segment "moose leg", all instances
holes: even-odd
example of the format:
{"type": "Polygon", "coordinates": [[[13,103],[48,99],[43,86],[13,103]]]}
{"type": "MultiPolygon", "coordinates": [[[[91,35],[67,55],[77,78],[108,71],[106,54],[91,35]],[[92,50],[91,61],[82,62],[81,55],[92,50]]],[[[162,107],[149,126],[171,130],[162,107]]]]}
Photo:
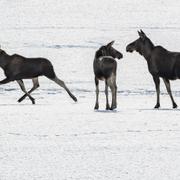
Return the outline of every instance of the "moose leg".
{"type": "Polygon", "coordinates": [[[159,77],[155,77],[154,75],[153,79],[155,84],[157,96],[157,102],[154,108],[159,108],[160,106],[160,96],[159,98],[160,94],[160,81],[159,77]]]}
{"type": "Polygon", "coordinates": [[[68,89],[63,81],[56,77],[52,79],[50,80],[52,80],[59,85],[64,88],[72,99],[76,102],[77,102],[77,98],[71,93],[69,89],[68,89]]]}
{"type": "Polygon", "coordinates": [[[105,88],[106,102],[106,110],[109,110],[110,108],[108,98],[108,87],[107,80],[105,80],[105,88]]]}
{"type": "Polygon", "coordinates": [[[117,91],[116,78],[114,83],[115,91],[115,98],[114,96],[115,100],[115,108],[117,108],[117,91]]]}
{"type": "Polygon", "coordinates": [[[117,101],[116,103],[117,96],[116,98],[117,94],[116,96],[117,90],[116,81],[116,77],[117,76],[113,75],[108,79],[108,84],[110,87],[112,94],[112,102],[110,110],[111,109],[112,110],[116,108],[117,108],[117,101]]]}
{"type": "Polygon", "coordinates": [[[170,83],[168,79],[163,78],[163,80],[165,84],[167,91],[171,99],[173,106],[173,108],[177,108],[177,105],[174,100],[172,95],[171,90],[170,83]]]}
{"type": "Polygon", "coordinates": [[[115,108],[117,108],[117,86],[115,82],[115,108]]]}
{"type": "Polygon", "coordinates": [[[116,97],[116,88],[113,84],[113,86],[110,86],[110,87],[112,94],[112,102],[110,110],[111,109],[112,110],[117,108],[116,97]]]}
{"type": "MultiPolygon", "coordinates": [[[[33,85],[32,89],[29,90],[31,91],[28,91],[29,94],[39,87],[39,83],[38,78],[34,78],[32,79],[33,85]]],[[[27,96],[27,94],[25,94],[17,101],[19,102],[23,101],[27,96]]]]}
{"type": "Polygon", "coordinates": [[[99,109],[99,81],[95,76],[95,80],[96,92],[96,101],[94,109],[99,109]]]}
{"type": "Polygon", "coordinates": [[[35,100],[34,99],[26,90],[24,84],[22,80],[17,80],[17,82],[19,85],[22,91],[29,97],[32,102],[32,104],[35,104],[35,100]]]}
{"type": "Polygon", "coordinates": [[[110,86],[112,94],[112,104],[110,109],[112,110],[117,108],[116,95],[116,86],[114,85],[112,86],[110,86]]]}

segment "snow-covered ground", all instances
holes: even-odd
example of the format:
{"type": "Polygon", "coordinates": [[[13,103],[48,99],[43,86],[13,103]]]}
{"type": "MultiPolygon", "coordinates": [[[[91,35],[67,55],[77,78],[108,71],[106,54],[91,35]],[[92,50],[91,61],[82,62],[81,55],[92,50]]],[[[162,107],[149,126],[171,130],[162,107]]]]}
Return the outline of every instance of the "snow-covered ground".
{"type": "MultiPolygon", "coordinates": [[[[29,57],[45,57],[51,60],[58,76],[65,81],[70,89],[78,98],[78,102],[74,103],[69,97],[64,90],[44,77],[40,77],[40,88],[32,94],[36,99],[36,106],[27,99],[18,105],[17,100],[22,94],[16,82],[0,86],[0,180],[117,180],[180,180],[180,110],[171,108],[171,102],[162,83],[161,90],[161,109],[153,110],[156,98],[154,86],[151,76],[148,72],[145,60],[137,53],[129,54],[125,52],[126,45],[137,38],[137,30],[142,28],[155,44],[160,44],[172,51],[180,51],[180,2],[176,0],[110,0],[93,0],[89,1],[85,0],[25,0],[0,0],[0,46],[10,54],[17,53],[29,57]],[[103,91],[105,85],[101,82],[100,111],[94,111],[95,96],[92,66],[95,51],[100,46],[112,40],[116,40],[114,47],[123,52],[124,58],[118,62],[118,107],[116,111],[105,111],[105,97],[103,91]]],[[[180,81],[173,81],[172,88],[176,102],[180,105],[180,81]]],[[[27,89],[31,88],[32,84],[30,80],[25,80],[27,89]]],[[[0,79],[4,78],[3,72],[0,71],[0,79]]]]}

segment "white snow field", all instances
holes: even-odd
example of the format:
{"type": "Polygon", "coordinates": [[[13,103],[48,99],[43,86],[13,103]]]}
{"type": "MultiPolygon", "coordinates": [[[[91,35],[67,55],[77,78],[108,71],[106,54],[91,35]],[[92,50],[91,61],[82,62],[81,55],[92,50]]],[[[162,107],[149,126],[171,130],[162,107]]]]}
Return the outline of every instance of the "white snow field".
{"type": "MultiPolygon", "coordinates": [[[[161,83],[161,107],[158,111],[153,109],[156,99],[155,89],[152,78],[148,71],[146,61],[137,53],[130,54],[125,52],[126,45],[138,38],[137,32],[141,27],[155,44],[159,44],[170,50],[180,51],[180,1],[176,0],[67,0],[0,0],[0,46],[9,54],[17,53],[29,57],[45,57],[51,60],[58,76],[65,81],[70,90],[77,96],[78,102],[74,103],[63,89],[44,77],[40,77],[40,88],[31,94],[36,100],[36,105],[32,105],[28,98],[18,105],[17,99],[23,94],[15,81],[0,87],[0,180],[180,180],[180,109],[172,109],[171,101],[167,94],[163,83],[161,83]],[[104,83],[101,81],[100,106],[100,111],[94,111],[95,95],[94,79],[92,65],[95,51],[102,45],[112,40],[116,40],[114,47],[124,54],[124,58],[118,62],[117,80],[118,88],[118,107],[116,111],[105,111],[104,83]]],[[[175,100],[180,106],[180,83],[178,80],[171,83],[175,100]]],[[[25,80],[27,89],[31,88],[32,84],[31,80],[25,80]]],[[[0,71],[0,79],[4,78],[3,71],[0,71]]]]}

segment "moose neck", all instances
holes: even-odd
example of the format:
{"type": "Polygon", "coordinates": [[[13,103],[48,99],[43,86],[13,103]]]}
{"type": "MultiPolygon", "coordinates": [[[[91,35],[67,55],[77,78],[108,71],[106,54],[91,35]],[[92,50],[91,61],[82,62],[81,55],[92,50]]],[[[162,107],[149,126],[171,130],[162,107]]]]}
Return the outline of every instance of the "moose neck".
{"type": "Polygon", "coordinates": [[[141,52],[144,57],[147,61],[149,61],[151,56],[152,50],[154,49],[154,45],[149,39],[145,44],[142,49],[142,52],[141,52]]]}
{"type": "Polygon", "coordinates": [[[8,63],[8,58],[9,60],[8,56],[9,57],[8,53],[7,55],[5,51],[1,50],[0,53],[0,66],[2,69],[6,69],[5,68],[8,63]]]}

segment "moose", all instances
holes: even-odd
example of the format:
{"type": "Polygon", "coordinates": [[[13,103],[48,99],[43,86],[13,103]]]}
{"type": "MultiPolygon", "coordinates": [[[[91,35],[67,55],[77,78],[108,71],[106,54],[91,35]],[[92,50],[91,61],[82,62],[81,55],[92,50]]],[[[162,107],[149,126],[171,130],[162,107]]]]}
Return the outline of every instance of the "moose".
{"type": "Polygon", "coordinates": [[[35,99],[29,94],[39,87],[39,83],[38,78],[40,76],[44,76],[58,84],[60,86],[64,88],[70,96],[76,103],[77,99],[73,94],[72,94],[63,81],[58,78],[55,73],[54,70],[53,66],[49,60],[44,58],[27,58],[17,54],[9,55],[4,51],[5,50],[0,49],[0,66],[4,71],[4,73],[6,77],[5,79],[0,81],[0,84],[5,84],[13,81],[17,81],[21,89],[25,94],[17,101],[19,102],[23,101],[27,96],[31,100],[32,104],[35,104],[35,99]],[[33,88],[28,91],[26,91],[23,79],[32,79],[33,84],[33,88]]]}
{"type": "Polygon", "coordinates": [[[154,108],[159,108],[160,106],[160,78],[162,78],[165,84],[168,93],[170,97],[172,102],[173,108],[177,108],[177,105],[174,100],[171,92],[170,81],[171,80],[173,80],[180,79],[180,52],[172,52],[165,49],[164,47],[160,46],[155,46],[153,43],[146,35],[141,29],[139,32],[138,30],[139,37],[138,39],[128,45],[127,44],[126,50],[127,52],[131,52],[136,51],[146,59],[148,67],[148,69],[152,76],[155,84],[157,96],[157,100],[156,104],[154,108]]]}
{"type": "Polygon", "coordinates": [[[104,80],[105,82],[105,86],[106,104],[106,110],[112,110],[116,108],[117,106],[117,94],[116,75],[117,63],[115,59],[116,58],[120,59],[124,56],[122,54],[112,47],[113,43],[114,45],[114,40],[106,45],[101,47],[96,51],[93,64],[94,73],[95,77],[96,95],[96,101],[94,109],[96,110],[99,109],[99,80],[104,80]],[[108,87],[110,87],[112,94],[112,102],[111,107],[109,106],[108,93],[108,87]]]}

